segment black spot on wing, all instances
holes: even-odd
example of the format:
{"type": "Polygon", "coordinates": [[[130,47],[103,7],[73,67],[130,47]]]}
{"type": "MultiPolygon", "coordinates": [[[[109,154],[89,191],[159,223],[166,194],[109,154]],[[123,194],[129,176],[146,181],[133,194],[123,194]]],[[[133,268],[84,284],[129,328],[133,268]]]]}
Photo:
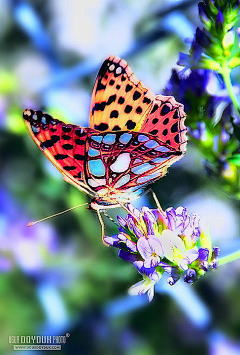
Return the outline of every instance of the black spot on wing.
{"type": "Polygon", "coordinates": [[[72,138],[69,136],[64,134],[63,136],[62,134],[62,139],[66,140],[70,140],[72,138]]]}
{"type": "Polygon", "coordinates": [[[71,171],[76,169],[76,166],[67,166],[63,167],[66,171],[71,171]]]}
{"type": "Polygon", "coordinates": [[[110,118],[118,118],[119,114],[117,110],[113,110],[112,112],[111,110],[110,118]]]}
{"type": "Polygon", "coordinates": [[[150,113],[152,114],[153,113],[158,109],[158,105],[156,104],[155,104],[152,109],[150,113]]]}
{"type": "Polygon", "coordinates": [[[136,124],[136,123],[131,120],[128,120],[126,124],[127,129],[132,130],[135,128],[136,124]]]}
{"type": "Polygon", "coordinates": [[[133,107],[130,105],[126,105],[124,112],[126,113],[130,113],[131,112],[133,107]]]}
{"type": "Polygon", "coordinates": [[[154,135],[158,134],[158,130],[153,130],[149,132],[150,134],[154,135]]]}
{"type": "Polygon", "coordinates": [[[75,153],[74,157],[77,161],[78,160],[84,161],[85,160],[85,156],[84,155],[76,154],[75,153]]]}
{"type": "Polygon", "coordinates": [[[163,105],[162,109],[161,110],[161,115],[163,115],[163,116],[169,113],[170,111],[170,107],[167,105],[163,105]]]}
{"type": "Polygon", "coordinates": [[[144,97],[143,102],[144,103],[150,104],[152,101],[152,100],[146,97],[144,97]]]}
{"type": "Polygon", "coordinates": [[[178,119],[179,118],[179,114],[178,110],[175,110],[173,117],[174,119],[178,119]]]}
{"type": "Polygon", "coordinates": [[[123,104],[125,101],[124,97],[119,97],[118,102],[119,104],[123,104]]]}
{"type": "Polygon", "coordinates": [[[136,109],[136,113],[139,114],[143,113],[142,112],[142,109],[139,105],[136,109]]]}
{"type": "Polygon", "coordinates": [[[94,125],[94,127],[96,130],[103,131],[107,130],[109,126],[107,126],[109,125],[105,123],[101,123],[98,125],[94,125]]]}
{"type": "Polygon", "coordinates": [[[58,154],[54,155],[55,159],[58,160],[62,160],[68,158],[68,155],[62,154],[58,154]]]}
{"type": "Polygon", "coordinates": [[[71,128],[67,126],[62,126],[62,131],[65,133],[67,133],[71,132],[71,128]]]}
{"type": "Polygon", "coordinates": [[[116,94],[112,95],[111,95],[108,100],[106,104],[106,105],[110,105],[112,103],[116,101],[116,94]]]}
{"type": "Polygon", "coordinates": [[[172,125],[171,130],[171,132],[174,133],[178,131],[178,122],[176,122],[172,125]]]}
{"type": "Polygon", "coordinates": [[[128,91],[132,90],[133,86],[128,84],[127,85],[125,89],[126,92],[130,92],[128,91]]]}
{"type": "Polygon", "coordinates": [[[180,143],[179,136],[179,134],[177,134],[174,138],[174,139],[176,143],[180,143]]]}
{"type": "Polygon", "coordinates": [[[74,178],[81,179],[82,177],[82,172],[77,173],[79,174],[73,176],[74,178]]]}
{"type": "Polygon", "coordinates": [[[133,95],[133,100],[135,101],[139,99],[141,97],[141,93],[140,92],[136,90],[133,95]]]}
{"type": "Polygon", "coordinates": [[[62,147],[63,149],[68,150],[72,150],[73,149],[73,145],[71,144],[63,144],[62,147]]]}
{"type": "Polygon", "coordinates": [[[85,143],[85,141],[84,140],[76,139],[75,138],[75,143],[78,145],[84,145],[85,143]]]}
{"type": "Polygon", "coordinates": [[[117,125],[115,125],[112,130],[114,131],[118,131],[122,129],[117,125]]]}
{"type": "Polygon", "coordinates": [[[85,133],[83,129],[75,129],[75,133],[78,137],[82,137],[86,136],[86,131],[85,133]]]}
{"type": "Polygon", "coordinates": [[[42,149],[47,148],[53,147],[55,143],[57,143],[60,139],[61,138],[57,135],[53,135],[51,138],[52,139],[47,140],[42,142],[40,146],[42,149]]]}

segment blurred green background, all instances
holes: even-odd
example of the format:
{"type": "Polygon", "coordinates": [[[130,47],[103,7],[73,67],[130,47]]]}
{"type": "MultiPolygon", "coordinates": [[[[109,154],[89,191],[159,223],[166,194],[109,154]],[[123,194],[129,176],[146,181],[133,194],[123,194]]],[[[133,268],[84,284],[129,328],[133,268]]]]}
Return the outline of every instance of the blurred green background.
{"type": "MultiPolygon", "coordinates": [[[[22,119],[22,112],[24,108],[42,109],[61,120],[87,127],[91,94],[95,78],[103,60],[111,54],[118,55],[128,60],[136,76],[156,93],[161,93],[171,75],[171,71],[176,65],[179,51],[187,50],[186,38],[192,38],[196,27],[199,23],[196,1],[144,0],[89,0],[85,2],[75,0],[23,1],[0,0],[0,165],[0,354],[13,354],[13,344],[9,344],[9,336],[40,335],[71,335],[62,347],[61,354],[126,354],[130,355],[233,354],[240,354],[240,299],[239,294],[240,262],[224,265],[215,272],[210,272],[193,286],[185,285],[167,286],[166,281],[162,280],[152,303],[148,304],[145,296],[127,296],[127,289],[141,278],[133,267],[117,257],[117,251],[102,244],[100,226],[95,212],[83,207],[32,227],[28,229],[27,223],[89,201],[88,197],[63,181],[62,176],[41,153],[27,132],[22,119]]],[[[220,184],[206,175],[199,152],[190,141],[186,156],[172,167],[164,178],[154,184],[153,188],[163,208],[182,205],[188,208],[190,212],[198,212],[209,228],[214,245],[219,245],[223,254],[239,247],[239,203],[222,191],[220,184]]],[[[133,204],[138,207],[144,206],[155,207],[152,196],[148,194],[133,204]]],[[[117,226],[105,219],[107,235],[117,234],[117,226]]],[[[114,219],[117,214],[124,216],[125,212],[119,209],[109,212],[114,219]]],[[[29,355],[36,352],[26,351],[29,355]]]]}

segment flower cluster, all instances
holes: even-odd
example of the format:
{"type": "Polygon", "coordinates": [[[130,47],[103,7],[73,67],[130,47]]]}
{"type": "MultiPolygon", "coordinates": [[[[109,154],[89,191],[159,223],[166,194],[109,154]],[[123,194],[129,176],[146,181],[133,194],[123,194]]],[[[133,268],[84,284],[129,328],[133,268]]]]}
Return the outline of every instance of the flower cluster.
{"type": "Polygon", "coordinates": [[[157,209],[151,210],[147,207],[143,207],[141,211],[128,204],[129,214],[124,218],[118,216],[118,221],[120,225],[119,233],[110,237],[106,236],[104,239],[108,245],[119,248],[119,257],[127,261],[132,262],[142,276],[143,280],[132,286],[128,292],[133,295],[148,293],[149,302],[152,300],[154,293],[154,285],[159,282],[164,272],[170,275],[167,280],[170,285],[174,285],[180,278],[183,274],[185,282],[192,283],[207,272],[210,268],[217,269],[217,259],[219,252],[218,247],[212,249],[210,237],[199,227],[199,218],[197,214],[193,214],[189,215],[186,208],[180,207],[176,209],[170,207],[164,212],[157,209]]]}
{"type": "Polygon", "coordinates": [[[180,53],[179,61],[179,65],[183,65],[187,68],[200,68],[211,69],[220,73],[225,70],[227,65],[231,69],[240,65],[240,61],[239,56],[240,52],[236,52],[234,47],[235,39],[239,37],[239,29],[234,30],[234,26],[238,20],[240,5],[238,0],[222,1],[224,0],[205,0],[199,3],[199,15],[204,29],[197,28],[191,47],[189,54],[180,53]]]}

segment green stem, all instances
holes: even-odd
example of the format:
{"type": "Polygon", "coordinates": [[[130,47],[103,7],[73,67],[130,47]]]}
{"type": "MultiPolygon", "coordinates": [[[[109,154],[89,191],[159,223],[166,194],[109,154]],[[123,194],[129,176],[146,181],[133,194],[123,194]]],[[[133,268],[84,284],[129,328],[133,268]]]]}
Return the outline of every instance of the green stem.
{"type": "Polygon", "coordinates": [[[240,106],[237,98],[233,90],[233,88],[230,75],[231,70],[228,66],[227,60],[222,66],[222,70],[221,73],[222,75],[227,89],[230,97],[234,106],[239,113],[240,111],[240,106]]]}
{"type": "Polygon", "coordinates": [[[226,256],[222,257],[218,259],[218,264],[219,266],[236,260],[240,258],[240,250],[237,251],[232,253],[226,256]]]}

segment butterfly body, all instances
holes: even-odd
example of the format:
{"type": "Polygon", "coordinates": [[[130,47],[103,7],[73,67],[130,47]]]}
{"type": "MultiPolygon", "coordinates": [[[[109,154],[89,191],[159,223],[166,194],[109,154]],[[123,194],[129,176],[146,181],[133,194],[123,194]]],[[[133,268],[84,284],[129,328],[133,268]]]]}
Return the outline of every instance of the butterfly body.
{"type": "Polygon", "coordinates": [[[185,152],[187,143],[185,134],[186,130],[184,123],[185,116],[182,105],[176,102],[174,98],[160,95],[156,96],[137,79],[126,62],[117,57],[110,56],[103,64],[100,70],[94,87],[90,111],[90,128],[83,128],[76,125],[66,124],[41,111],[37,111],[29,109],[25,110],[23,116],[32,138],[43,152],[64,176],[65,180],[92,197],[91,208],[98,210],[118,207],[136,199],[146,185],[158,179],[164,175],[171,164],[181,158],[185,152]]]}

